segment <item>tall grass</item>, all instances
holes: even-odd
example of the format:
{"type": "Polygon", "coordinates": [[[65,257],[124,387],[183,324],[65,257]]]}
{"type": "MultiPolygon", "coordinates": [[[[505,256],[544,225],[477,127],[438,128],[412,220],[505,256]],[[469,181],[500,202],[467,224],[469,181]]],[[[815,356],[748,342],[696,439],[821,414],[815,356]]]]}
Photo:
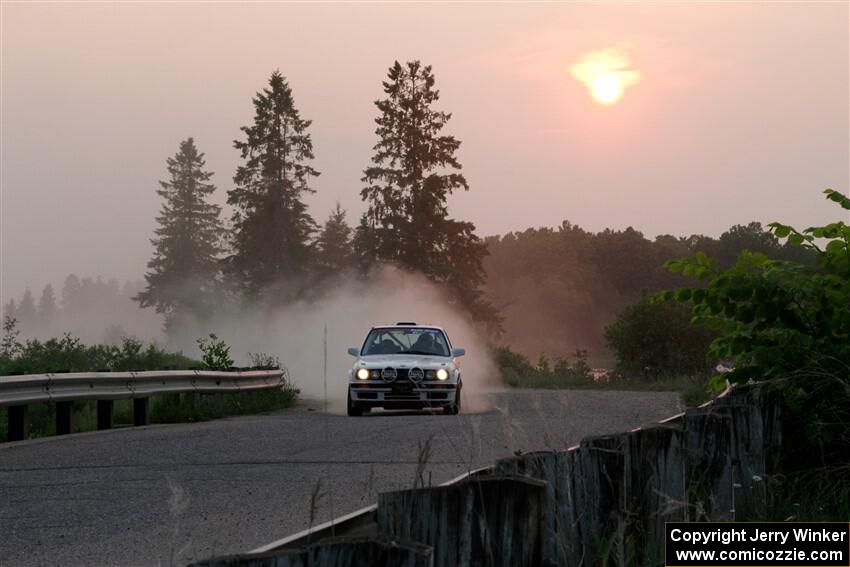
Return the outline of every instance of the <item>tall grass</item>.
{"type": "Polygon", "coordinates": [[[787,475],[778,475],[767,479],[767,502],[764,510],[757,514],[751,521],[805,521],[809,522],[845,520],[850,517],[850,465],[836,467],[825,467],[793,472],[787,475]]]}

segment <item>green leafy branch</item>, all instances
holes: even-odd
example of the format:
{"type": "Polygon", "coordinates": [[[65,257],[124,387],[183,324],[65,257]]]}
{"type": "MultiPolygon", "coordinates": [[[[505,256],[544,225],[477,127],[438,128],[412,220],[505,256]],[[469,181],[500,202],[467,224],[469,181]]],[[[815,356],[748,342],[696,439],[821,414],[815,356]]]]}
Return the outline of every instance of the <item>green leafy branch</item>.
{"type": "MultiPolygon", "coordinates": [[[[769,225],[773,234],[791,246],[799,246],[813,250],[818,266],[812,267],[789,261],[773,260],[762,254],[743,251],[733,266],[721,271],[714,260],[699,252],[692,258],[668,261],[667,270],[697,279],[700,285],[661,292],[655,299],[692,303],[692,323],[705,326],[719,334],[711,345],[710,354],[718,359],[735,359],[734,370],[725,377],[735,381],[762,380],[817,366],[847,376],[850,365],[850,229],[843,221],[800,231],[788,225],[773,223],[769,225]]],[[[850,211],[850,198],[834,190],[825,190],[826,198],[850,211]]]]}

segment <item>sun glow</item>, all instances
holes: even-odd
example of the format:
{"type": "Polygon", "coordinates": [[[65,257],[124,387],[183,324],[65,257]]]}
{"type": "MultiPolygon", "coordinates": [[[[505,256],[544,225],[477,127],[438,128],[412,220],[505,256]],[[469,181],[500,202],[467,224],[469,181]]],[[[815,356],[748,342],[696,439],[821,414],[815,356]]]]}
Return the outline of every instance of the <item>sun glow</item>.
{"type": "Polygon", "coordinates": [[[594,99],[601,104],[608,105],[613,104],[621,98],[623,93],[623,87],[619,77],[615,74],[599,75],[593,79],[591,86],[591,93],[594,99]]]}
{"type": "Polygon", "coordinates": [[[594,100],[601,105],[613,105],[622,98],[626,88],[640,82],[641,75],[638,71],[631,68],[631,63],[627,56],[618,48],[609,48],[583,54],[576,63],[570,66],[569,70],[572,76],[587,87],[594,100]]]}

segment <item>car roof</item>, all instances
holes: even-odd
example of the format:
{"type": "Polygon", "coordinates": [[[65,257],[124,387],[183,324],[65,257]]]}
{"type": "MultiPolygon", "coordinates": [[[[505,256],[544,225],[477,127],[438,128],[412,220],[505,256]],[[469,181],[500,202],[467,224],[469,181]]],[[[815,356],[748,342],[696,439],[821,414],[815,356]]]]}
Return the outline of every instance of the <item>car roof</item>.
{"type": "Polygon", "coordinates": [[[378,329],[397,328],[401,329],[408,328],[424,328],[438,330],[445,332],[443,328],[439,326],[428,324],[406,324],[408,323],[402,324],[394,323],[396,324],[391,324],[377,325],[372,327],[372,329],[378,329]]]}

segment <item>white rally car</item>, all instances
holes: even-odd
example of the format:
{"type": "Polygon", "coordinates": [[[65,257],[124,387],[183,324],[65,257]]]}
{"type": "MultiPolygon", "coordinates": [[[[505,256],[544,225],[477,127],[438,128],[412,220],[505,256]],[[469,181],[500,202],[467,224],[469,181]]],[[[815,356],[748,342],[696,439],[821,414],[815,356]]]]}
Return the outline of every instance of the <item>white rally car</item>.
{"type": "Polygon", "coordinates": [[[348,416],[359,416],[376,406],[387,409],[411,409],[442,408],[446,414],[456,414],[460,412],[462,381],[458,358],[465,354],[465,348],[453,348],[444,330],[440,327],[409,322],[400,322],[393,325],[376,326],[371,329],[361,348],[350,347],[348,353],[357,358],[349,374],[348,399],[348,416]]]}

